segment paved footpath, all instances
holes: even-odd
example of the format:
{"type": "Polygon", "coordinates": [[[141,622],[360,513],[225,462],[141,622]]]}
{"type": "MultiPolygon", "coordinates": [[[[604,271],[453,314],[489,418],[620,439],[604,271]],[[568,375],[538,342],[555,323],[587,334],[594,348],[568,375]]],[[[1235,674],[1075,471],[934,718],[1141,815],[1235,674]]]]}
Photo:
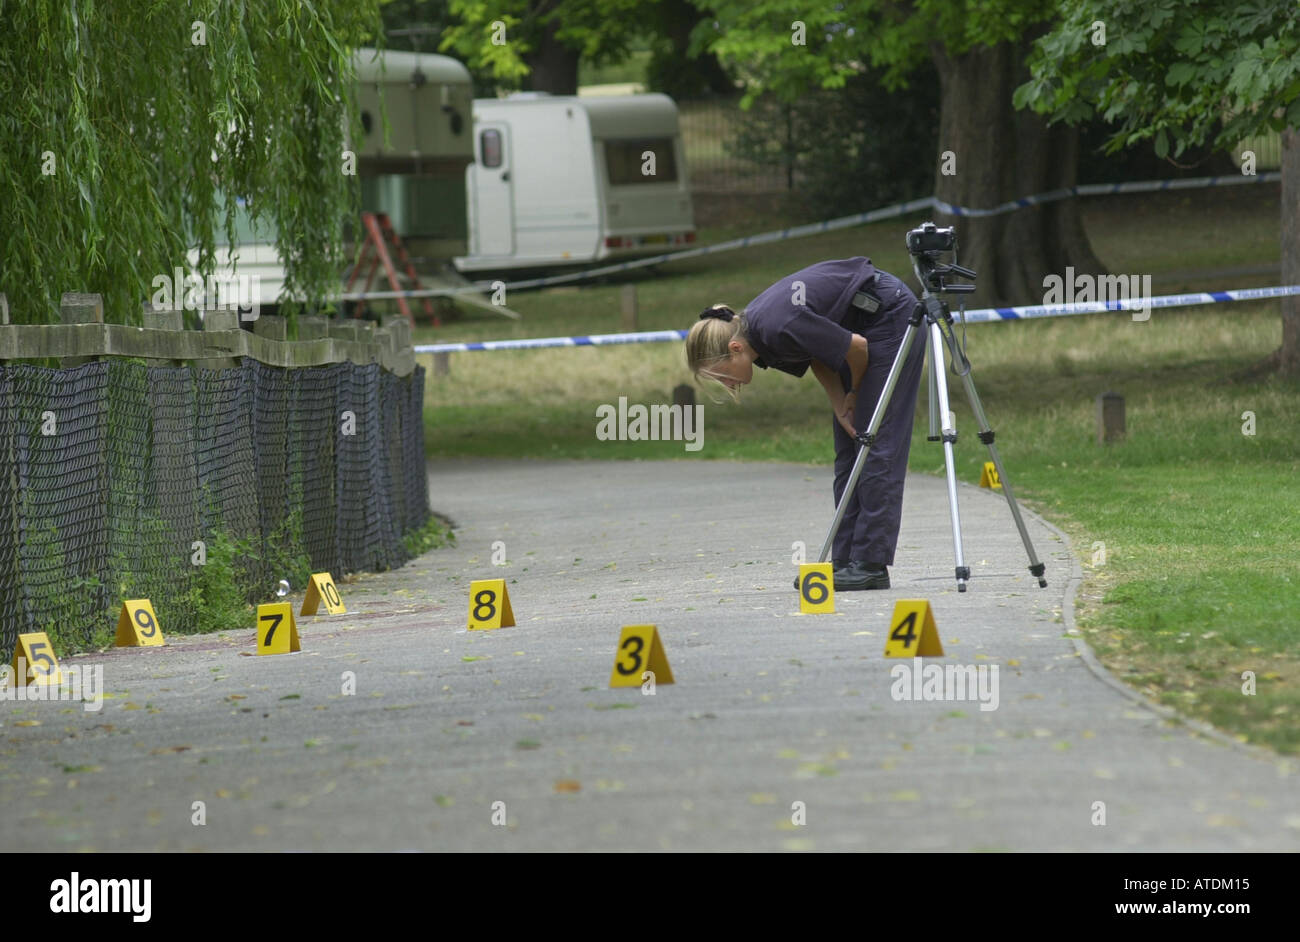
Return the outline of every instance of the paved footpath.
{"type": "Polygon", "coordinates": [[[790,543],[804,539],[816,554],[830,518],[829,470],[794,465],[693,462],[464,461],[430,466],[432,505],[457,523],[458,545],[431,552],[400,570],[341,585],[348,614],[300,618],[301,654],[253,658],[252,624],[219,635],[172,637],[166,648],[118,650],[66,659],[64,664],[103,664],[108,698],[98,714],[66,702],[0,704],[0,850],[1110,850],[1300,850],[1300,801],[1294,764],[1206,737],[1164,719],[1096,672],[1068,634],[1074,561],[1059,533],[1030,516],[1031,537],[1048,567],[1049,588],[1037,588],[1003,498],[968,486],[959,490],[971,589],[956,593],[944,481],[910,476],[892,590],[839,595],[832,615],[798,615],[790,543]],[[998,703],[894,700],[891,667],[913,663],[882,658],[888,619],[896,599],[929,598],[949,665],[998,666],[998,703]],[[607,686],[621,625],[656,623],[676,681],[651,695],[607,686]],[[495,631],[466,631],[470,579],[505,577],[518,625],[495,631]],[[508,566],[492,566],[493,542],[503,542],[508,566]]]}

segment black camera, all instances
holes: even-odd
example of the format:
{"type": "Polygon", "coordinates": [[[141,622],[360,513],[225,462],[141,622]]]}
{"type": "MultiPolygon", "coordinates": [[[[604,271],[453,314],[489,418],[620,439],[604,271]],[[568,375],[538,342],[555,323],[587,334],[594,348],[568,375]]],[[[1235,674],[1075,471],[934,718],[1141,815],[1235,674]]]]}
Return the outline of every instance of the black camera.
{"type": "Polygon", "coordinates": [[[956,242],[955,230],[951,227],[945,228],[936,227],[932,222],[925,222],[918,228],[909,231],[906,236],[906,243],[910,254],[917,256],[927,253],[945,252],[954,250],[956,242]]]}
{"type": "Polygon", "coordinates": [[[945,276],[956,276],[972,280],[976,279],[976,272],[956,264],[956,241],[955,229],[951,227],[941,228],[929,221],[906,233],[906,244],[913,261],[913,267],[919,280],[929,293],[970,293],[975,291],[975,285],[947,282],[945,276]],[[943,265],[939,260],[940,252],[953,252],[953,263],[943,265]]]}

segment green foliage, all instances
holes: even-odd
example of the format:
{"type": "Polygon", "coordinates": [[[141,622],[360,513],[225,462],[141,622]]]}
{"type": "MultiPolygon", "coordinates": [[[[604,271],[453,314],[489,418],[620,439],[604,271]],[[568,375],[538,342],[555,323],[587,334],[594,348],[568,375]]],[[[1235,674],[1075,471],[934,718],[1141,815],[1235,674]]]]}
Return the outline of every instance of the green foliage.
{"type": "Polygon", "coordinates": [[[413,557],[419,556],[432,549],[455,544],[455,535],[451,528],[447,526],[435,516],[431,516],[421,527],[409,531],[402,536],[403,543],[408,553],[413,557]]]}
{"type": "Polygon", "coordinates": [[[312,571],[310,557],[306,550],[303,535],[303,512],[300,506],[289,514],[279,528],[266,540],[264,553],[272,591],[281,579],[287,579],[294,588],[301,589],[309,582],[312,571]]]}
{"type": "Polygon", "coordinates": [[[931,44],[938,44],[951,55],[958,55],[977,44],[991,45],[1019,38],[1030,25],[1050,18],[1055,5],[1042,0],[919,0],[911,4],[888,3],[881,0],[851,0],[835,5],[811,6],[802,0],[717,0],[709,5],[714,15],[699,23],[692,36],[692,50],[711,50],[725,66],[734,68],[750,89],[751,96],[767,90],[790,102],[810,88],[842,88],[851,76],[873,68],[882,70],[882,82],[890,89],[906,87],[908,76],[931,56],[931,44]],[[795,22],[804,24],[804,45],[795,45],[795,22]]]}
{"type": "Polygon", "coordinates": [[[77,584],[74,588],[62,575],[67,571],[64,551],[56,527],[51,526],[26,533],[27,558],[36,563],[37,571],[54,576],[39,582],[33,580],[28,587],[28,596],[32,610],[38,613],[34,630],[45,632],[56,645],[66,637],[65,629],[72,630],[76,623],[77,606],[74,595],[75,590],[82,587],[81,580],[73,579],[77,584]]]}
{"type": "Polygon", "coordinates": [[[235,540],[224,532],[216,531],[209,535],[206,542],[206,564],[197,568],[195,583],[190,590],[187,607],[195,612],[195,620],[187,630],[198,633],[216,631],[247,626],[251,624],[246,568],[242,563],[252,552],[251,541],[247,539],[235,540]]]}
{"type": "Polygon", "coordinates": [[[218,228],[236,245],[234,201],[221,201],[220,193],[247,197],[251,214],[276,226],[289,295],[320,296],[339,276],[343,222],[355,213],[356,180],[340,172],[346,141],[361,139],[350,48],[370,41],[378,29],[377,0],[263,0],[244,2],[70,4],[51,0],[0,1],[0,193],[0,273],[17,323],[42,323],[56,319],[62,291],[92,291],[104,295],[106,321],[137,324],[154,278],[186,265],[186,248],[198,245],[203,275],[212,273],[218,228]]]}
{"type": "Polygon", "coordinates": [[[629,43],[642,16],[638,13],[650,0],[566,0],[562,3],[538,3],[533,0],[450,0],[449,7],[454,22],[444,32],[438,50],[464,60],[472,72],[490,74],[503,89],[523,88],[531,70],[527,60],[543,46],[548,29],[555,28],[554,39],[589,63],[598,64],[619,59],[627,54],[629,43]],[[503,36],[504,42],[492,42],[495,36],[503,36]],[[493,26],[504,23],[504,33],[493,26]]]}
{"type": "Polygon", "coordinates": [[[1148,140],[1159,157],[1180,157],[1187,147],[1209,142],[1219,149],[1230,148],[1247,136],[1300,126],[1300,5],[1291,0],[1164,0],[1135,4],[1122,0],[1070,0],[1064,5],[1063,20],[1037,42],[1029,63],[1033,78],[1016,90],[1015,103],[1072,123],[1098,115],[1117,126],[1107,146],[1110,152],[1148,140]],[[1105,25],[1105,45],[1093,45],[1097,22],[1105,25]]]}

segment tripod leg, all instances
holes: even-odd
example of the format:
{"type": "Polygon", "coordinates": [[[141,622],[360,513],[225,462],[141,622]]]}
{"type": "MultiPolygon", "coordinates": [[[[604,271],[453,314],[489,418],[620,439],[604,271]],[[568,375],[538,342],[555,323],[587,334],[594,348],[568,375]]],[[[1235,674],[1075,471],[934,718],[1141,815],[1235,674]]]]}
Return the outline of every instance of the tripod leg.
{"type": "Polygon", "coordinates": [[[931,349],[927,358],[928,396],[927,401],[929,408],[929,431],[927,440],[937,442],[941,440],[939,427],[940,421],[938,409],[938,396],[936,382],[936,363],[933,349],[931,349]]]}
{"type": "Polygon", "coordinates": [[[930,353],[935,364],[934,377],[937,394],[936,405],[940,412],[942,423],[942,436],[956,567],[955,574],[959,592],[966,592],[966,583],[970,577],[970,570],[964,563],[954,464],[953,447],[957,437],[953,416],[950,410],[947,384],[942,362],[943,348],[942,337],[938,324],[931,319],[929,330],[930,353]]]}
{"type": "Polygon", "coordinates": [[[986,445],[997,472],[1001,486],[1030,561],[1029,572],[1038,579],[1039,587],[1046,587],[1045,566],[1037,557],[1007,476],[994,442],[995,435],[989,424],[971,376],[970,363],[960,351],[950,323],[943,323],[944,338],[952,352],[954,361],[960,361],[964,368],[960,373],[972,410],[980,429],[979,438],[986,445]]]}
{"type": "MultiPolygon", "coordinates": [[[[818,559],[819,563],[829,560],[833,541],[845,514],[850,500],[854,499],[855,490],[869,451],[893,393],[899,376],[906,361],[920,321],[918,315],[914,314],[906,330],[867,429],[857,440],[861,443],[848,479],[837,506],[835,514],[818,559]]],[[[918,304],[917,311],[922,310],[918,304]]]]}

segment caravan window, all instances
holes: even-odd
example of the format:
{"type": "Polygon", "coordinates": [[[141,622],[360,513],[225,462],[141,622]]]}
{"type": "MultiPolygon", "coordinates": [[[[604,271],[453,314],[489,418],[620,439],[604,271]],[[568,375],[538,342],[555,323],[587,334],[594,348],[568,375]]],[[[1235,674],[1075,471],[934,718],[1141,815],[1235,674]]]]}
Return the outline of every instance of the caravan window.
{"type": "Polygon", "coordinates": [[[483,130],[480,136],[480,148],[483,167],[490,169],[500,167],[502,163],[501,133],[494,129],[483,130]]]}
{"type": "Polygon", "coordinates": [[[611,186],[639,183],[673,182],[677,181],[674,140],[666,137],[653,139],[627,140],[605,140],[605,146],[608,180],[611,186]],[[648,151],[654,154],[654,174],[643,173],[643,166],[649,162],[643,155],[648,151]]]}

